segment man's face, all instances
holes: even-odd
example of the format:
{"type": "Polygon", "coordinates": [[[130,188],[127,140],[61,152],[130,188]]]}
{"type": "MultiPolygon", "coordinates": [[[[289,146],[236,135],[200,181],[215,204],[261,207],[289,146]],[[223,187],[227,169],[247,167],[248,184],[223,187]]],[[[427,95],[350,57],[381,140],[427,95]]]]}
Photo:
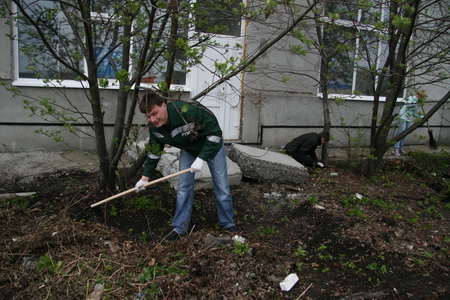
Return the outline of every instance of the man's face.
{"type": "Polygon", "coordinates": [[[168,123],[167,105],[164,102],[161,106],[155,105],[151,108],[145,116],[146,116],[148,121],[154,125],[156,127],[160,127],[168,123]]]}

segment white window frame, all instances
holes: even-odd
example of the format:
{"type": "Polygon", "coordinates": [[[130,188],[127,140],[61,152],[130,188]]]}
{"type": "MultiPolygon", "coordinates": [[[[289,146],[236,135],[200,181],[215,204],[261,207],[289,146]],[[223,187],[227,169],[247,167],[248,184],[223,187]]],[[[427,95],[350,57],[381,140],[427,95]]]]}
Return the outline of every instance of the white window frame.
{"type": "MultiPolygon", "coordinates": [[[[13,40],[13,81],[11,85],[21,87],[44,87],[67,88],[88,88],[90,84],[86,81],[80,81],[69,79],[55,80],[51,80],[32,78],[19,78],[19,39],[17,38],[13,40]]],[[[119,90],[119,83],[117,79],[108,79],[110,85],[101,89],[112,90],[119,90]]],[[[187,85],[173,84],[171,86],[171,90],[174,90],[186,92],[190,92],[191,90],[187,85]]],[[[109,18],[110,17],[108,13],[91,12],[91,17],[93,20],[105,18],[109,18]]],[[[13,19],[13,27],[12,25],[13,36],[18,37],[18,30],[17,21],[13,19]]],[[[149,87],[156,86],[156,83],[144,83],[140,82],[140,87],[148,88],[149,87]]],[[[12,9],[14,14],[17,14],[17,6],[12,2],[12,9]]],[[[84,59],[84,73],[87,73],[86,61],[84,59]]],[[[135,89],[135,84],[130,88],[135,89]]]]}
{"type": "MultiPolygon", "coordinates": [[[[330,99],[337,98],[341,98],[346,100],[369,101],[374,101],[374,96],[365,95],[343,94],[339,94],[329,93],[328,95],[330,99]]],[[[375,26],[368,24],[360,24],[361,19],[363,10],[359,8],[357,21],[358,23],[357,30],[366,31],[379,31],[375,26]]],[[[334,23],[340,26],[348,28],[354,28],[354,22],[344,19],[334,20],[334,23]]],[[[352,92],[356,86],[357,74],[358,69],[355,56],[353,67],[352,86],[352,92]]],[[[381,19],[384,20],[386,12],[386,6],[382,3],[381,12],[381,19]]],[[[332,20],[326,16],[321,17],[325,23],[332,23],[332,20]]],[[[382,47],[379,42],[377,46],[378,53],[377,54],[379,58],[381,55],[381,51],[382,47]]],[[[358,36],[355,41],[357,50],[359,47],[360,38],[358,36]]],[[[317,97],[323,98],[323,94],[318,87],[317,97]]],[[[379,100],[383,102],[386,100],[386,96],[380,96],[379,100]]],[[[379,68],[380,61],[377,62],[379,68]]],[[[404,98],[398,98],[399,101],[404,98]]]]}

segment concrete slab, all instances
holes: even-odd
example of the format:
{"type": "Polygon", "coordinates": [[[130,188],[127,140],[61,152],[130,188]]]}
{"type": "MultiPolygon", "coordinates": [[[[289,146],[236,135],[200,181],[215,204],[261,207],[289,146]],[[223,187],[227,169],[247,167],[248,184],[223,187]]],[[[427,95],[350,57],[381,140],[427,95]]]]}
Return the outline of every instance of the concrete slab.
{"type": "MultiPolygon", "coordinates": [[[[179,161],[179,157],[180,149],[173,147],[165,148],[165,154],[162,155],[157,168],[160,173],[165,176],[178,172],[179,161]]],[[[195,182],[194,189],[197,190],[202,189],[213,188],[211,174],[207,165],[208,164],[204,164],[201,172],[196,173],[195,178],[195,182]]],[[[242,177],[242,173],[238,165],[227,157],[228,177],[230,185],[239,185],[241,181],[242,177]]],[[[172,187],[177,191],[178,183],[178,177],[174,177],[169,179],[168,180],[172,187]]]]}
{"type": "Polygon", "coordinates": [[[263,181],[291,184],[300,184],[306,182],[309,176],[307,169],[302,165],[289,156],[278,152],[233,143],[231,147],[229,155],[230,159],[237,163],[245,177],[262,180],[263,181]]]}
{"type": "Polygon", "coordinates": [[[97,156],[91,153],[76,151],[59,151],[55,152],[39,151],[32,152],[0,153],[0,174],[2,179],[9,180],[18,180],[19,183],[28,183],[35,179],[51,173],[77,170],[94,171],[98,170],[98,160],[97,156]]]}

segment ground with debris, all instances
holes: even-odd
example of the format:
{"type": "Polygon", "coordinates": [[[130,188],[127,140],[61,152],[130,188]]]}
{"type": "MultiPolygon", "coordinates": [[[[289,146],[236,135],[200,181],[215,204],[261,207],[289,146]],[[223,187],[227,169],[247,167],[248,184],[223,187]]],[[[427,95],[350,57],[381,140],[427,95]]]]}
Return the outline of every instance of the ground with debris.
{"type": "Polygon", "coordinates": [[[447,152],[431,155],[419,151],[404,159],[389,159],[374,177],[367,178],[343,165],[334,165],[329,168],[312,170],[308,182],[297,186],[277,184],[247,180],[232,188],[240,242],[233,242],[234,234],[225,233],[217,223],[213,192],[208,190],[196,191],[191,234],[175,242],[162,241],[169,230],[174,207],[175,192],[165,183],[160,183],[139,194],[133,193],[92,209],[90,205],[106,197],[98,194],[95,173],[67,171],[54,173],[25,184],[16,179],[3,179],[1,183],[2,193],[37,192],[33,197],[10,196],[1,200],[0,221],[2,236],[0,243],[1,252],[0,293],[4,299],[133,299],[142,293],[141,299],[422,299],[448,299],[450,295],[449,275],[450,219],[449,184],[450,156],[447,152]],[[288,291],[281,290],[280,283],[290,273],[296,273],[300,280],[288,291]]]}

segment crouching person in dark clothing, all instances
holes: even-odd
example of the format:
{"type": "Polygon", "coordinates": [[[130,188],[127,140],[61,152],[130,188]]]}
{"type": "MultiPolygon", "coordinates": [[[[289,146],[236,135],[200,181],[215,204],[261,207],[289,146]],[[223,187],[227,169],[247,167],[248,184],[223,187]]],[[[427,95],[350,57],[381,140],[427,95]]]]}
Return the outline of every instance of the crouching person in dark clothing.
{"type": "Polygon", "coordinates": [[[323,169],[324,165],[318,159],[316,153],[315,153],[317,146],[327,143],[329,140],[329,133],[321,132],[319,133],[310,133],[298,136],[290,142],[286,144],[285,149],[286,153],[292,157],[297,161],[303,165],[307,167],[317,166],[323,169]]]}

